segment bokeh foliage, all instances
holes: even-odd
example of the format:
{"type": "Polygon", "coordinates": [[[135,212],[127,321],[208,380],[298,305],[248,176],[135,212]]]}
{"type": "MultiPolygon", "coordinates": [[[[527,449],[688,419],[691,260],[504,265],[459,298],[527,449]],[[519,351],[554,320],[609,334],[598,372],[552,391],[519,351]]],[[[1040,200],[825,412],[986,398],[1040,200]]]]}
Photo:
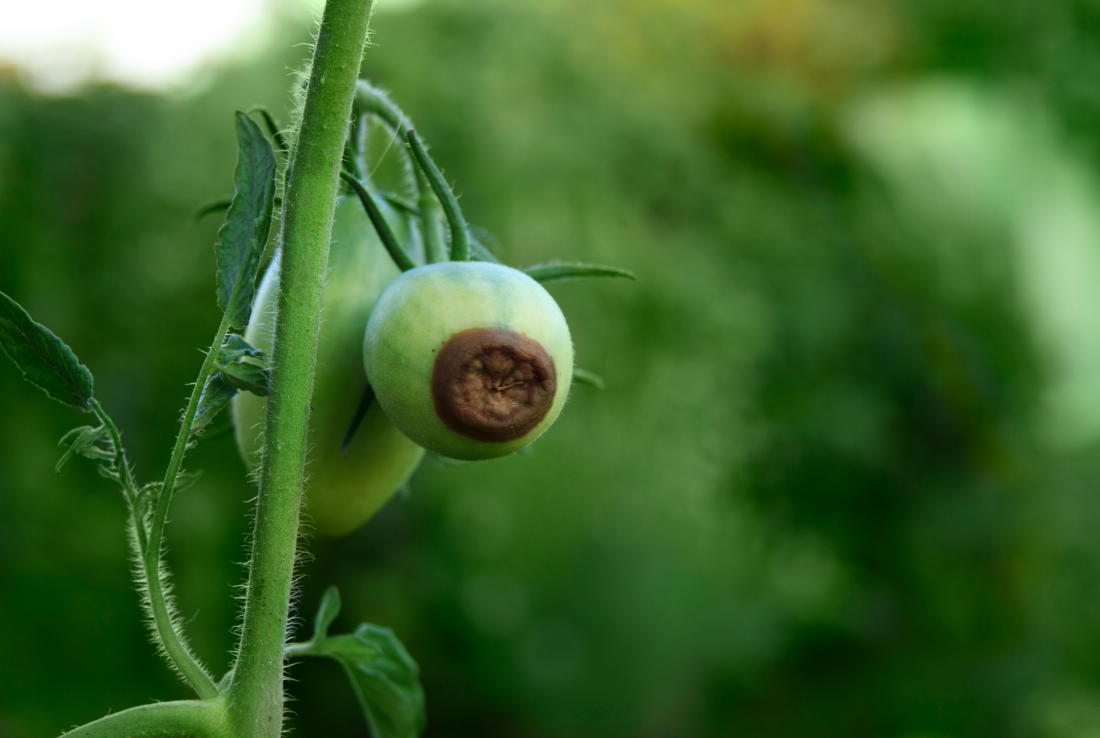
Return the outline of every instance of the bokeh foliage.
{"type": "MultiPolygon", "coordinates": [[[[556,258],[620,264],[640,280],[551,285],[572,325],[579,364],[606,377],[607,391],[578,387],[559,423],[525,455],[468,466],[425,464],[410,491],[349,539],[311,541],[299,598],[307,615],[332,583],[346,602],[337,628],[368,620],[393,628],[423,668],[431,735],[495,737],[820,736],[1086,736],[1100,733],[1100,264],[1100,46],[1100,8],[1084,0],[598,0],[440,0],[378,17],[364,73],[394,93],[459,191],[466,216],[498,237],[504,261],[521,266],[556,258]]],[[[300,63],[302,29],[291,29],[268,57],[214,74],[201,89],[165,98],[100,87],[70,98],[42,98],[10,81],[0,84],[0,287],[68,342],[90,369],[140,468],[154,478],[165,463],[180,404],[218,319],[212,274],[216,218],[194,224],[196,207],[229,193],[234,159],[232,112],[260,102],[287,119],[288,68],[300,63]]],[[[0,737],[48,736],[117,708],[186,694],[147,645],[126,566],[122,503],[89,465],[71,464],[55,477],[56,440],[81,419],[26,387],[7,365],[0,384],[0,737]]],[[[231,440],[205,442],[191,459],[204,475],[176,501],[168,536],[176,586],[196,649],[217,671],[227,666],[251,488],[231,440]]],[[[303,735],[367,735],[343,675],[329,663],[293,666],[296,730],[303,735]]]]}

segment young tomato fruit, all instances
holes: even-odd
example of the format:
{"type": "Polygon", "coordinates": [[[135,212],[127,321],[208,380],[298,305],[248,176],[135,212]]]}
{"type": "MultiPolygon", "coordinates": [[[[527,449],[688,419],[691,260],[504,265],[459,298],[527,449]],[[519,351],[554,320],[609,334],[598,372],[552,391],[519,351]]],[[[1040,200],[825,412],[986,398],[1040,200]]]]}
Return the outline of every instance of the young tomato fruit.
{"type": "MultiPolygon", "coordinates": [[[[378,239],[357,198],[344,196],[337,204],[329,262],[330,279],[326,282],[310,424],[310,455],[307,468],[305,509],[318,533],[335,536],[347,534],[362,525],[407,481],[420,462],[425,451],[396,429],[376,402],[371,406],[344,457],[341,453],[341,444],[366,384],[361,359],[362,334],[372,308],[386,283],[401,274],[378,239]]],[[[238,447],[251,470],[259,464],[266,399],[249,393],[238,393],[231,403],[238,447]]],[[[276,258],[263,277],[245,337],[248,342],[270,355],[278,286],[278,262],[276,258]]],[[[409,242],[405,220],[384,209],[387,218],[404,242],[409,242]]]]}
{"type": "Polygon", "coordinates": [[[537,439],[556,419],[569,393],[573,370],[573,349],[568,327],[559,306],[542,286],[521,272],[505,266],[482,262],[444,262],[408,270],[386,287],[369,316],[363,346],[364,366],[379,403],[396,426],[416,443],[441,456],[467,460],[495,458],[512,453],[537,439]]]}

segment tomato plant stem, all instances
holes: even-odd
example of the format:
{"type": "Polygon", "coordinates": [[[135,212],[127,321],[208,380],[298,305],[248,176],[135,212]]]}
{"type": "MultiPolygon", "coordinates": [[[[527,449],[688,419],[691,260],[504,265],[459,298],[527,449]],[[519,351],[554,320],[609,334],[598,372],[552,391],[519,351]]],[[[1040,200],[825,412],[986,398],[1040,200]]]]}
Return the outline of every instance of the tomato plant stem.
{"type": "Polygon", "coordinates": [[[298,134],[288,171],[280,236],[282,254],[263,450],[241,639],[229,691],[228,719],[238,738],[275,738],[282,733],[284,703],[283,668],[289,606],[297,544],[304,465],[323,289],[342,159],[369,22],[371,0],[327,0],[316,41],[298,134]]]}
{"type": "MultiPolygon", "coordinates": [[[[205,384],[230,326],[230,316],[226,314],[207,353],[193,388],[161,489],[157,497],[146,545],[141,553],[149,608],[153,618],[156,634],[168,657],[200,697],[208,699],[219,694],[212,678],[190,651],[172,617],[164,589],[161,562],[164,528],[170,503],[191,438],[191,429],[205,384]]],[[[134,521],[139,531],[145,520],[138,519],[134,521]]]]}

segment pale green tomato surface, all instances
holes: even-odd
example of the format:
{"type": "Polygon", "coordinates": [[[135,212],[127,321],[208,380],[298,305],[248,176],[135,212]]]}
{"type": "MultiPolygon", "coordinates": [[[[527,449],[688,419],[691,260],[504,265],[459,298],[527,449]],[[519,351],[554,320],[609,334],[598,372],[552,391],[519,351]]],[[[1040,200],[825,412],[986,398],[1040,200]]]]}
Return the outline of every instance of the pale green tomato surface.
{"type": "MultiPolygon", "coordinates": [[[[310,427],[310,454],[307,460],[305,510],[317,533],[337,536],[349,533],[364,523],[407,481],[422,459],[424,450],[396,429],[376,402],[372,405],[344,457],[340,453],[341,442],[359,402],[366,380],[361,357],[362,335],[374,302],[387,283],[401,273],[377,238],[357,198],[344,196],[337,204],[324,300],[310,427]]],[[[266,399],[249,393],[238,393],[231,403],[238,447],[251,470],[259,464],[266,399]]],[[[264,274],[245,339],[270,356],[278,285],[278,254],[264,274]]],[[[410,243],[408,226],[389,209],[383,209],[402,244],[410,243]]]]}
{"type": "Polygon", "coordinates": [[[397,427],[420,445],[441,456],[469,460],[485,459],[508,455],[535,440],[554,422],[566,401],[571,384],[573,368],[573,348],[566,320],[553,298],[539,283],[517,270],[502,265],[473,261],[437,263],[405,272],[386,287],[370,315],[363,345],[364,364],[378,401],[397,427]],[[496,328],[514,331],[539,343],[553,360],[556,373],[556,392],[547,415],[523,437],[503,442],[484,442],[465,437],[445,426],[437,415],[430,387],[435,359],[442,345],[456,333],[473,328],[496,328]]]}

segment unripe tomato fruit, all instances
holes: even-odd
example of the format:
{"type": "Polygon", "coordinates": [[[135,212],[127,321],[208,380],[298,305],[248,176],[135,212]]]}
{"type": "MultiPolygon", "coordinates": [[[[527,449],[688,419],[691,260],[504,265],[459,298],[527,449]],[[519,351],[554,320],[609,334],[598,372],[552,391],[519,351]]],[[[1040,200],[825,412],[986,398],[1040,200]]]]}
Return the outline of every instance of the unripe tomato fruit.
{"type": "MultiPolygon", "coordinates": [[[[337,203],[329,261],[329,278],[325,287],[310,425],[310,454],[306,469],[305,508],[318,533],[335,536],[347,534],[362,525],[406,482],[420,462],[425,451],[396,429],[375,401],[343,457],[340,444],[357,407],[366,382],[361,359],[362,335],[372,308],[385,285],[400,274],[355,196],[343,198],[337,203]]],[[[249,393],[240,393],[233,398],[232,410],[238,447],[251,470],[259,464],[266,399],[249,393]]],[[[245,337],[247,341],[270,356],[278,283],[278,260],[272,261],[262,280],[245,337]]],[[[409,243],[407,221],[382,204],[384,214],[403,243],[409,243]]]]}
{"type": "Polygon", "coordinates": [[[522,272],[502,265],[480,262],[446,262],[411,269],[387,285],[371,312],[363,343],[364,366],[379,403],[396,426],[418,444],[441,456],[469,460],[486,459],[507,455],[533,442],[554,422],[567,398],[573,374],[573,349],[568,327],[560,308],[544,288],[522,272]]]}

